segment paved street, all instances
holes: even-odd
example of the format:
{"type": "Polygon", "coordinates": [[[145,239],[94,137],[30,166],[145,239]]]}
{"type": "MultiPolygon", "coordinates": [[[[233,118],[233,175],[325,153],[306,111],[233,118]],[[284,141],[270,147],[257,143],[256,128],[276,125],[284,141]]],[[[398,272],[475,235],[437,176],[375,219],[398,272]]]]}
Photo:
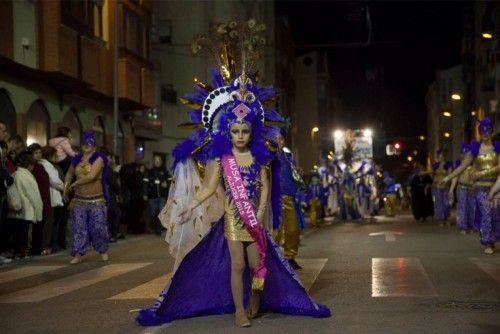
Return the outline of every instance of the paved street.
{"type": "Polygon", "coordinates": [[[28,260],[0,267],[0,320],[2,333],[239,333],[419,333],[500,333],[500,252],[490,256],[484,255],[475,235],[460,235],[453,227],[440,227],[432,222],[418,223],[413,221],[407,213],[392,219],[380,217],[369,223],[335,223],[319,229],[305,231],[299,261],[305,268],[299,272],[302,281],[317,302],[326,304],[332,309],[333,317],[326,319],[318,319],[267,314],[254,321],[252,327],[247,329],[235,329],[231,315],[204,317],[178,321],[161,327],[143,328],[133,323],[137,310],[151,304],[168,279],[173,262],[162,239],[154,236],[138,236],[112,245],[109,263],[103,264],[94,253],[81,265],[69,266],[67,254],[28,260]]]}

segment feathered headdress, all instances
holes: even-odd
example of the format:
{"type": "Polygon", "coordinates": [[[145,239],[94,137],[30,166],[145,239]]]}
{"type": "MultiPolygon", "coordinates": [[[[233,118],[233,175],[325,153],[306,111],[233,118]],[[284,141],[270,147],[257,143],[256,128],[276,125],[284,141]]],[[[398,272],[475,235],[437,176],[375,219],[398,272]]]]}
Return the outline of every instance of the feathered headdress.
{"type": "Polygon", "coordinates": [[[189,114],[190,122],[181,124],[181,128],[197,130],[174,149],[173,154],[175,159],[174,164],[188,157],[192,157],[202,162],[219,157],[230,151],[229,127],[235,122],[244,122],[250,124],[252,128],[252,137],[249,147],[258,163],[264,163],[270,159],[270,150],[276,146],[274,143],[281,126],[285,124],[284,119],[275,111],[269,107],[267,102],[272,101],[275,95],[274,88],[257,85],[257,75],[254,70],[265,42],[263,34],[266,25],[256,23],[254,19],[242,24],[235,22],[216,25],[211,36],[201,35],[194,38],[191,49],[196,54],[205,49],[214,57],[218,64],[218,68],[210,70],[211,84],[204,83],[194,78],[194,92],[181,99],[181,103],[190,108],[189,114]]]}

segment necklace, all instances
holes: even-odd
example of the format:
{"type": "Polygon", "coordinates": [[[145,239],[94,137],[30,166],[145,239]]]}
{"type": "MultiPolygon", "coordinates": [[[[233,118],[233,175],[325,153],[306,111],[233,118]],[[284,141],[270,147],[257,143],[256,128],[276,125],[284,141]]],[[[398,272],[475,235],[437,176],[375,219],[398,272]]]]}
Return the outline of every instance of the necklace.
{"type": "Polygon", "coordinates": [[[252,153],[249,151],[242,153],[233,151],[233,154],[238,155],[248,155],[252,153]]]}

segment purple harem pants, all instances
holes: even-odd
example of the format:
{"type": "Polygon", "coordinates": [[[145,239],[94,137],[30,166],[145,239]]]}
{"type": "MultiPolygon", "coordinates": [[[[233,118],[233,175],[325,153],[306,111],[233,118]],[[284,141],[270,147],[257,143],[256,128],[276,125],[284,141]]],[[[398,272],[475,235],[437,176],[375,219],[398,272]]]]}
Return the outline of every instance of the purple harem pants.
{"type": "Polygon", "coordinates": [[[465,230],[472,229],[474,224],[475,208],[474,192],[472,188],[458,185],[456,194],[457,202],[457,227],[461,230],[465,230]]]}
{"type": "Polygon", "coordinates": [[[500,227],[500,222],[497,216],[498,207],[494,206],[489,202],[488,197],[490,187],[475,186],[474,191],[475,203],[477,212],[475,216],[478,221],[479,225],[480,242],[484,245],[492,245],[498,240],[498,236],[500,227]]]}
{"type": "Polygon", "coordinates": [[[449,218],[450,210],[448,195],[449,189],[446,187],[442,187],[444,188],[433,186],[432,189],[434,200],[434,218],[441,221],[447,220],[449,218]]]}
{"type": "Polygon", "coordinates": [[[107,219],[107,208],[104,199],[100,200],[87,201],[83,200],[73,199],[73,200],[70,206],[70,219],[72,234],[72,246],[71,255],[74,256],[77,254],[83,255],[86,253],[87,249],[90,244],[93,246],[94,250],[102,254],[108,250],[108,245],[109,237],[107,219]]]}

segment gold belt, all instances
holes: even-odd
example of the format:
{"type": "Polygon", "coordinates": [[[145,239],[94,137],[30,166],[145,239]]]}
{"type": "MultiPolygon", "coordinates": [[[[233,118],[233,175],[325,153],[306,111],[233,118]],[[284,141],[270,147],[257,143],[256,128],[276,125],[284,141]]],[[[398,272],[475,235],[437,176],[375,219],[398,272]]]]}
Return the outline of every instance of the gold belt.
{"type": "Polygon", "coordinates": [[[71,202],[71,205],[75,202],[91,204],[104,204],[105,202],[103,195],[101,195],[86,197],[75,195],[71,202]]]}

